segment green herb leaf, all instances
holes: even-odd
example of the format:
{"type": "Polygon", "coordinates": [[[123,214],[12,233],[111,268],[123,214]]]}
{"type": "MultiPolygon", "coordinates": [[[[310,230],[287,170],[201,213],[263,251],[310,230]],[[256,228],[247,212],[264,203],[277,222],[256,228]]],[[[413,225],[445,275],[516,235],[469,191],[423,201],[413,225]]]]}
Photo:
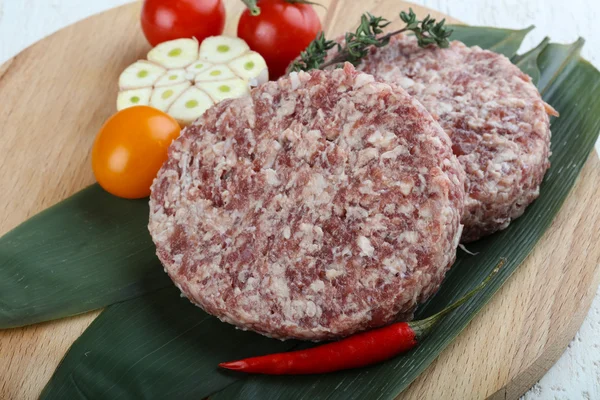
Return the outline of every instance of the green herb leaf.
{"type": "MultiPolygon", "coordinates": [[[[73,346],[44,391],[44,399],[79,398],[170,398],[179,396],[202,398],[210,394],[212,399],[327,398],[333,399],[394,398],[416,378],[464,328],[523,261],[551,223],[567,196],[596,141],[600,127],[600,73],[588,63],[577,56],[579,43],[568,46],[549,44],[537,57],[540,74],[539,87],[545,94],[545,99],[562,114],[553,123],[552,166],[543,184],[540,197],[506,230],[469,245],[469,249],[479,253],[476,257],[461,253],[438,293],[418,310],[417,317],[422,318],[441,310],[478,285],[494,267],[499,258],[505,256],[508,260],[492,283],[461,307],[461,311],[449,315],[415,350],[380,365],[356,370],[323,375],[290,377],[231,375],[216,368],[218,362],[285,350],[289,343],[266,339],[249,332],[238,331],[182,301],[175,299],[177,291],[168,289],[109,307],[73,346]]],[[[489,29],[497,43],[512,35],[515,31],[474,27],[468,37],[479,38],[481,47],[495,45],[484,33],[489,29]]],[[[518,60],[528,59],[527,54],[518,60]]]]}
{"type": "Polygon", "coordinates": [[[428,15],[421,22],[413,11],[411,8],[408,13],[400,11],[400,19],[406,24],[404,28],[382,35],[383,29],[391,23],[382,17],[376,17],[368,12],[362,15],[360,23],[355,32],[346,32],[343,44],[330,40],[326,40],[322,32],[309,45],[305,51],[301,53],[300,59],[294,61],[289,67],[288,71],[308,71],[312,69],[324,69],[334,66],[340,66],[345,62],[349,62],[356,66],[367,56],[370,48],[375,47],[382,47],[388,45],[391,37],[406,32],[411,32],[417,37],[418,45],[424,47],[434,44],[444,49],[449,46],[449,38],[453,31],[448,29],[445,25],[445,20],[437,22],[428,15]],[[331,55],[330,59],[326,60],[329,50],[337,46],[337,52],[331,55]]]}
{"type": "Polygon", "coordinates": [[[335,47],[338,44],[334,41],[326,39],[323,32],[322,32],[317,35],[316,39],[311,42],[305,50],[301,52],[299,60],[295,60],[290,66],[288,70],[297,72],[303,70],[318,69],[320,65],[324,63],[329,50],[335,47]]]}
{"type": "Polygon", "coordinates": [[[147,200],[126,200],[110,195],[95,184],[35,216],[0,238],[0,328],[10,328],[69,316],[104,307],[111,304],[135,297],[172,284],[155,255],[155,248],[147,229],[149,211],[147,200]]]}

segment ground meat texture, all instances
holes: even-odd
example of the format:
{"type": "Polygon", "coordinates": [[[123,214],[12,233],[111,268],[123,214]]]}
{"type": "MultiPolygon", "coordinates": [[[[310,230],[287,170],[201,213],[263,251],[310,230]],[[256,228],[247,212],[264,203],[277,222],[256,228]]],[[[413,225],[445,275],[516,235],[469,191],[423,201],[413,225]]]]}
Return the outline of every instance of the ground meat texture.
{"type": "Polygon", "coordinates": [[[550,164],[548,160],[549,155],[550,133],[548,112],[555,113],[543,100],[529,77],[523,73],[504,56],[476,47],[470,48],[455,40],[446,50],[431,46],[425,49],[418,47],[415,37],[395,36],[386,47],[374,49],[359,69],[387,82],[398,84],[422,103],[447,132],[453,143],[453,150],[466,172],[467,180],[465,207],[462,219],[464,226],[462,241],[469,242],[507,227],[512,219],[519,217],[539,193],[539,187],[550,164]]]}
{"type": "Polygon", "coordinates": [[[336,338],[391,322],[400,316],[410,316],[416,305],[434,293],[455,258],[455,250],[461,233],[460,216],[464,200],[464,173],[452,151],[448,136],[421,105],[400,88],[375,81],[371,75],[357,72],[349,63],[343,69],[295,74],[258,87],[246,98],[223,101],[206,112],[171,145],[168,159],[152,185],[149,229],[157,248],[157,254],[171,278],[190,300],[222,320],[272,337],[318,340],[336,338]]]}

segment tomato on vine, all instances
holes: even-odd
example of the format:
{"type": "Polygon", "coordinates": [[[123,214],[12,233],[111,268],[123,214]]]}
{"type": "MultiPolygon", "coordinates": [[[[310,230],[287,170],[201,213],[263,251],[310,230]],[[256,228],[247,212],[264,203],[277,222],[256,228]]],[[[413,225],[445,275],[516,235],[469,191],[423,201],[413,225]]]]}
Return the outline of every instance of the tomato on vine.
{"type": "Polygon", "coordinates": [[[266,61],[271,79],[276,79],[285,74],[287,67],[310,43],[322,29],[319,17],[310,2],[301,0],[242,0],[248,7],[242,14],[238,23],[237,33],[239,37],[247,42],[251,49],[261,54],[266,61]]]}

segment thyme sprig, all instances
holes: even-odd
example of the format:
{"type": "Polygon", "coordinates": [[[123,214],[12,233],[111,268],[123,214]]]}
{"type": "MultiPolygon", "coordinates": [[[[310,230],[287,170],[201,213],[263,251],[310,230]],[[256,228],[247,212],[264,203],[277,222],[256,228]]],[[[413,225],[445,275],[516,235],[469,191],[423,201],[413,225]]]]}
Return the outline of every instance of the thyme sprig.
{"type": "Polygon", "coordinates": [[[300,59],[293,62],[290,66],[289,71],[307,71],[313,69],[323,69],[333,66],[341,66],[345,61],[357,66],[368,53],[371,47],[383,47],[389,44],[390,38],[401,33],[411,32],[416,36],[419,47],[426,47],[434,44],[442,48],[449,47],[449,38],[453,31],[445,26],[445,18],[438,22],[428,15],[422,20],[418,20],[411,7],[408,13],[401,11],[400,18],[406,25],[401,29],[382,35],[384,28],[388,26],[391,22],[382,17],[376,17],[368,13],[363,14],[359,25],[355,32],[349,32],[345,34],[343,45],[333,40],[327,40],[322,31],[300,55],[300,59]],[[337,52],[327,60],[328,52],[337,46],[337,52]]]}

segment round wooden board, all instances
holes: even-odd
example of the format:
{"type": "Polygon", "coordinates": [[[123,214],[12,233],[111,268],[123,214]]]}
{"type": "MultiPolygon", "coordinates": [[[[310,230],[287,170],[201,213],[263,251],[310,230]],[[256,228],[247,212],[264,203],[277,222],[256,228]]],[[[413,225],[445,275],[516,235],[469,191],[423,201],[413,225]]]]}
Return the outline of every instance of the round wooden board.
{"type": "MultiPolygon", "coordinates": [[[[0,96],[3,100],[0,110],[0,188],[0,235],[32,215],[94,182],[90,164],[90,148],[95,134],[104,121],[115,111],[116,85],[118,75],[127,65],[144,56],[149,48],[142,35],[138,20],[140,4],[135,3],[95,16],[71,26],[37,43],[0,67],[0,96]]],[[[600,224],[600,187],[595,179],[600,172],[600,163],[594,153],[589,159],[575,187],[551,227],[526,261],[489,304],[425,372],[399,397],[404,399],[443,398],[482,399],[515,399],[531,387],[560,356],[580,326],[588,310],[600,280],[600,246],[596,245],[600,224]]],[[[3,369],[0,379],[0,399],[31,399],[36,398],[71,344],[99,313],[98,312],[24,328],[0,331],[0,358],[3,369]]],[[[317,7],[328,36],[333,37],[355,27],[360,15],[365,11],[395,19],[399,11],[407,9],[410,4],[393,0],[319,0],[327,9],[317,7]]],[[[233,35],[242,4],[239,0],[226,0],[228,13],[232,18],[227,22],[226,32],[233,35]]],[[[429,12],[439,19],[442,14],[412,5],[420,16],[429,12]]]]}

